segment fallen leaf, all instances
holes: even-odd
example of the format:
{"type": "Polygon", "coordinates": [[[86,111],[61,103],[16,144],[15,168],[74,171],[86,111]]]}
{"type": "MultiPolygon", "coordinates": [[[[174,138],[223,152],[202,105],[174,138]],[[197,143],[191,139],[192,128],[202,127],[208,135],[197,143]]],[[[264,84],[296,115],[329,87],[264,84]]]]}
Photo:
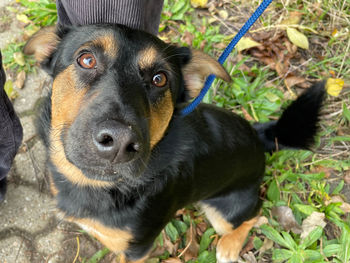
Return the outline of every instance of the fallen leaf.
{"type": "Polygon", "coordinates": [[[263,244],[259,250],[260,255],[261,254],[265,252],[273,247],[274,243],[273,241],[267,238],[266,237],[263,243],[263,244]]]}
{"type": "Polygon", "coordinates": [[[170,239],[166,234],[164,230],[163,229],[162,234],[164,244],[164,248],[172,255],[176,252],[176,246],[172,243],[170,239]]]}
{"type": "Polygon", "coordinates": [[[297,11],[293,11],[295,12],[290,12],[289,16],[288,18],[283,20],[281,23],[281,24],[286,25],[294,25],[299,24],[301,19],[302,13],[297,11]]]}
{"type": "Polygon", "coordinates": [[[259,228],[261,225],[269,223],[268,222],[268,221],[267,217],[263,216],[260,216],[257,221],[254,225],[255,228],[259,228]]]}
{"type": "Polygon", "coordinates": [[[227,19],[229,15],[227,11],[225,10],[220,10],[218,14],[219,14],[220,17],[224,20],[226,20],[227,19]]]}
{"type": "Polygon", "coordinates": [[[253,252],[249,251],[249,252],[243,255],[243,257],[246,261],[248,263],[257,263],[256,257],[255,256],[253,252]]]}
{"type": "Polygon", "coordinates": [[[284,81],[286,86],[289,88],[290,88],[296,85],[301,84],[307,81],[306,80],[306,79],[302,77],[296,76],[288,76],[290,77],[286,77],[284,81]]]}
{"type": "Polygon", "coordinates": [[[254,121],[254,119],[243,106],[241,108],[244,118],[249,121],[254,121]]]}
{"type": "Polygon", "coordinates": [[[325,217],[325,214],[323,213],[313,211],[302,223],[302,229],[301,238],[303,239],[309,235],[309,233],[313,231],[317,226],[321,226],[323,229],[326,225],[326,222],[324,221],[325,217]]]}
{"type": "Polygon", "coordinates": [[[346,184],[350,184],[350,170],[347,170],[346,172],[345,170],[344,181],[346,184]]]}
{"type": "Polygon", "coordinates": [[[329,78],[326,83],[326,89],[328,94],[332,96],[338,96],[343,88],[344,84],[344,80],[343,79],[339,79],[329,78]]]}
{"type": "Polygon", "coordinates": [[[290,41],[297,46],[304,49],[309,49],[309,43],[307,38],[305,35],[294,28],[288,27],[287,30],[287,35],[290,41]]]}
{"type": "Polygon", "coordinates": [[[186,235],[186,244],[184,252],[180,253],[182,254],[183,253],[185,261],[186,262],[197,257],[198,255],[199,249],[199,245],[196,238],[196,233],[195,228],[194,228],[191,223],[191,227],[187,230],[186,235]]]}
{"type": "Polygon", "coordinates": [[[296,234],[300,234],[301,232],[301,228],[297,222],[291,209],[287,206],[280,206],[278,207],[273,207],[271,211],[273,216],[275,216],[277,219],[279,223],[283,228],[283,229],[287,231],[291,230],[292,232],[296,234]]]}
{"type": "Polygon", "coordinates": [[[331,199],[332,200],[328,200],[324,203],[327,205],[331,203],[342,203],[339,208],[343,210],[344,213],[349,213],[350,211],[350,204],[345,202],[342,197],[341,197],[337,195],[336,196],[332,196],[331,199]]]}
{"type": "Polygon", "coordinates": [[[330,178],[330,176],[334,173],[334,169],[333,169],[329,167],[321,166],[317,166],[312,170],[310,171],[313,173],[319,173],[323,172],[325,174],[325,178],[330,178]]]}
{"type": "Polygon", "coordinates": [[[187,31],[186,30],[181,38],[181,41],[185,43],[189,46],[192,46],[192,42],[194,37],[190,32],[187,31]]]}
{"type": "Polygon", "coordinates": [[[14,81],[15,86],[19,89],[22,89],[26,78],[26,74],[25,71],[22,70],[17,76],[15,82],[14,81]]]}
{"type": "Polygon", "coordinates": [[[255,235],[251,235],[248,240],[244,247],[242,249],[240,253],[241,257],[242,256],[250,251],[254,248],[254,244],[253,241],[255,237],[255,235]]]}
{"type": "Polygon", "coordinates": [[[182,261],[178,258],[171,257],[173,258],[169,258],[162,261],[162,262],[167,263],[182,263],[182,261]]]}
{"type": "Polygon", "coordinates": [[[22,52],[15,52],[13,55],[13,57],[15,61],[18,65],[23,66],[25,65],[25,61],[24,56],[22,52]]]}
{"type": "Polygon", "coordinates": [[[261,44],[255,41],[248,37],[242,37],[240,41],[237,43],[236,48],[239,52],[244,51],[242,50],[251,49],[249,48],[260,46],[261,44]]]}
{"type": "Polygon", "coordinates": [[[17,20],[26,24],[31,23],[31,20],[24,14],[17,14],[16,16],[17,20]]]}
{"type": "Polygon", "coordinates": [[[197,7],[201,8],[205,8],[207,4],[208,0],[191,0],[191,5],[195,8],[199,8],[197,7]]]}
{"type": "Polygon", "coordinates": [[[11,100],[15,99],[18,95],[18,94],[13,88],[13,82],[11,80],[7,80],[4,85],[4,89],[7,95],[11,100]]]}

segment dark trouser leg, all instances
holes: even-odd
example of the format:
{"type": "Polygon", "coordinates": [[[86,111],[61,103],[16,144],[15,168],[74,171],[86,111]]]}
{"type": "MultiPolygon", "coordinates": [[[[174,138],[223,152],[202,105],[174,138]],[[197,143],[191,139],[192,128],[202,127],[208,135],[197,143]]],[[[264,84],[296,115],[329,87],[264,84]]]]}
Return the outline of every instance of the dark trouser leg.
{"type": "Polygon", "coordinates": [[[66,25],[83,25],[87,24],[110,23],[122,24],[137,29],[141,29],[157,36],[161,12],[163,4],[163,0],[85,0],[56,0],[59,20],[59,24],[66,25]]]}
{"type": "Polygon", "coordinates": [[[4,90],[4,84],[6,79],[4,71],[2,67],[2,62],[1,51],[0,54],[0,203],[3,199],[6,191],[6,176],[10,169],[12,164],[13,159],[21,143],[23,135],[22,127],[18,118],[9,99],[6,94],[4,90]]]}

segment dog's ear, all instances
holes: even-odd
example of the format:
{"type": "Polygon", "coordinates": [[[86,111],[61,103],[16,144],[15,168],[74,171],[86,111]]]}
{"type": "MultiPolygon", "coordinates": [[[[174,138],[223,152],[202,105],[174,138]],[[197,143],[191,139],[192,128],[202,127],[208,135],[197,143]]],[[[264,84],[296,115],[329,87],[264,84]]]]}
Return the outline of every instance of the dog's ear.
{"type": "Polygon", "coordinates": [[[52,73],[53,68],[55,59],[53,59],[55,51],[60,41],[59,29],[55,27],[47,27],[41,29],[32,36],[27,42],[23,50],[24,54],[29,55],[34,55],[35,58],[48,73],[52,73]]]}
{"type": "Polygon", "coordinates": [[[231,78],[223,66],[214,59],[208,55],[200,51],[196,50],[191,50],[191,55],[187,57],[184,61],[184,65],[182,71],[184,77],[186,89],[188,94],[192,98],[196,97],[202,89],[206,79],[209,75],[213,74],[225,81],[230,82],[231,78]]]}

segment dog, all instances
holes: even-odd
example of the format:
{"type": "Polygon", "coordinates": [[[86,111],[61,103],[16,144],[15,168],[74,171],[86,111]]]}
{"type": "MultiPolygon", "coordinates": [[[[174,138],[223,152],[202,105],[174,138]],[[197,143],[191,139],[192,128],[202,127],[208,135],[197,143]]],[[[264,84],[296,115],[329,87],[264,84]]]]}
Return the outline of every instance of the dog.
{"type": "Polygon", "coordinates": [[[236,114],[212,105],[201,104],[189,115],[182,117],[180,113],[189,100],[198,94],[207,76],[213,74],[226,81],[230,81],[230,77],[224,68],[211,57],[201,52],[165,43],[153,35],[119,25],[101,24],[73,27],[48,28],[38,32],[29,40],[24,49],[25,54],[34,54],[41,65],[53,78],[52,89],[42,106],[39,121],[39,131],[48,152],[48,165],[51,175],[51,190],[57,201],[57,207],[67,220],[76,223],[115,253],[121,253],[124,262],[145,262],[155,239],[177,210],[191,203],[198,204],[218,234],[222,235],[217,245],[216,254],[218,262],[232,262],[237,260],[247,235],[256,222],[261,208],[261,201],[259,197],[260,184],[265,170],[265,153],[286,148],[308,149],[312,146],[318,125],[320,111],[325,95],[324,82],[319,83],[308,89],[287,108],[279,120],[252,125],[236,114]]]}

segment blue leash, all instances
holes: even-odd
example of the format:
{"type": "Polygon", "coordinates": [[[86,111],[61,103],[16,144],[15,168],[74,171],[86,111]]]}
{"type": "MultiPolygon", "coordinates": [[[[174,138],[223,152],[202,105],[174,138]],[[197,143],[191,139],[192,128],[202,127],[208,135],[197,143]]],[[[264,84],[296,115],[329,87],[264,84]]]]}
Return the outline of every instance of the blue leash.
{"type": "MultiPolygon", "coordinates": [[[[236,45],[239,41],[247,32],[250,28],[262,14],[272,1],[273,0],[264,0],[257,9],[248,20],[232,40],[223,52],[217,61],[222,65],[223,64],[236,45]]],[[[208,91],[216,76],[212,74],[207,78],[203,88],[198,96],[187,106],[181,111],[181,116],[185,116],[192,112],[200,103],[208,91]]]]}

